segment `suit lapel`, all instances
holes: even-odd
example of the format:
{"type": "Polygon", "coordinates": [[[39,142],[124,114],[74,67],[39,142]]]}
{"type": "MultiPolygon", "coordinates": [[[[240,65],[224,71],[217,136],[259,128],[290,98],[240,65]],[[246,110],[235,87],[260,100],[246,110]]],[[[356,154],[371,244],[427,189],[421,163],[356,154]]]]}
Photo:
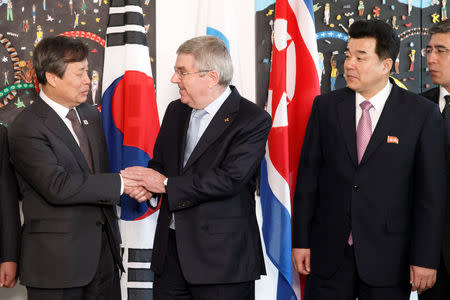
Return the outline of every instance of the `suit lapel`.
{"type": "Polygon", "coordinates": [[[421,96],[425,97],[439,105],[439,101],[440,91],[439,87],[434,87],[436,88],[431,89],[428,91],[421,94],[421,96]]]}
{"type": "Polygon", "coordinates": [[[355,104],[355,93],[351,90],[347,88],[341,98],[341,101],[338,105],[338,116],[341,127],[343,133],[346,146],[352,161],[356,167],[358,164],[357,158],[356,141],[356,137],[355,104]]]}
{"type": "Polygon", "coordinates": [[[383,142],[385,143],[387,137],[392,125],[392,122],[394,118],[396,105],[399,98],[399,87],[394,83],[390,94],[386,102],[380,117],[364,154],[361,160],[360,165],[364,164],[369,158],[380,144],[383,142]]]}
{"type": "MultiPolygon", "coordinates": [[[[232,89],[232,93],[230,95],[225,101],[217,112],[211,121],[203,134],[197,144],[189,158],[183,170],[188,169],[206,150],[234,121],[235,113],[238,111],[239,107],[240,96],[236,89],[232,89]]],[[[183,151],[184,154],[184,148],[183,151]]]]}
{"type": "Polygon", "coordinates": [[[46,127],[52,132],[70,149],[71,153],[75,156],[78,163],[81,169],[89,174],[89,168],[85,159],[77,143],[72,134],[65,124],[53,109],[46,104],[41,98],[38,98],[36,105],[36,111],[39,116],[43,118],[43,121],[46,127]]]}

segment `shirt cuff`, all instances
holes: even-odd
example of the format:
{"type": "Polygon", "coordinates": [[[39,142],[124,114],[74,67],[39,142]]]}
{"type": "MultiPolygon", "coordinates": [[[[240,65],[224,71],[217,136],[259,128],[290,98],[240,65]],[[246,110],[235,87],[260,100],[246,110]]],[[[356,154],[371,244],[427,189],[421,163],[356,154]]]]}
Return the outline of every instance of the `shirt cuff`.
{"type": "Polygon", "coordinates": [[[121,196],[124,192],[124,184],[123,179],[121,175],[122,174],[119,174],[121,182],[121,186],[120,193],[121,196]]]}

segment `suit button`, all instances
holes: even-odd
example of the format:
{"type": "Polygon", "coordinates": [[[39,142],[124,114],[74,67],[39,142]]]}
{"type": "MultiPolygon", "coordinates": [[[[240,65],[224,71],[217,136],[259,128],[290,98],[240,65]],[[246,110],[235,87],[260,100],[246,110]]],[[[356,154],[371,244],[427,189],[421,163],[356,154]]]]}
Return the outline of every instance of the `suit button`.
{"type": "Polygon", "coordinates": [[[358,185],[354,185],[353,188],[355,191],[358,191],[360,187],[358,185]]]}

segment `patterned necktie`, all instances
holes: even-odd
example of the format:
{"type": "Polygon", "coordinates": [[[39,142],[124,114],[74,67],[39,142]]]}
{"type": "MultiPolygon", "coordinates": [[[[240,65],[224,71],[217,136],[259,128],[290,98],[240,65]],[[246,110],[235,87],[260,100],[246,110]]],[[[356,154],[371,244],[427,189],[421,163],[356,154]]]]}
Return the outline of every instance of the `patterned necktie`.
{"type": "MultiPolygon", "coordinates": [[[[368,101],[363,101],[360,105],[362,110],[362,114],[358,123],[356,133],[357,152],[358,158],[358,163],[360,163],[369,142],[372,134],[372,124],[370,115],[369,110],[374,106],[368,101]]],[[[348,245],[353,245],[353,239],[351,231],[348,240],[348,245]]]]}
{"type": "Polygon", "coordinates": [[[183,166],[185,166],[198,141],[199,140],[199,136],[198,135],[202,118],[207,114],[209,113],[203,109],[202,110],[198,110],[194,111],[192,118],[190,122],[189,127],[187,133],[187,138],[184,156],[184,159],[183,166]]]}
{"type": "Polygon", "coordinates": [[[357,151],[358,159],[358,163],[360,163],[368,144],[372,134],[372,124],[369,111],[373,106],[369,101],[365,101],[360,104],[362,110],[362,114],[357,126],[356,135],[357,151]]]}
{"type": "Polygon", "coordinates": [[[446,103],[444,108],[442,112],[444,123],[446,135],[446,141],[447,149],[450,145],[450,109],[449,105],[450,99],[450,95],[445,95],[444,98],[446,103]]]}
{"type": "Polygon", "coordinates": [[[70,120],[74,131],[79,141],[79,145],[80,149],[83,154],[91,172],[92,174],[93,172],[93,166],[91,153],[88,140],[83,128],[74,109],[70,109],[66,117],[70,120]]]}

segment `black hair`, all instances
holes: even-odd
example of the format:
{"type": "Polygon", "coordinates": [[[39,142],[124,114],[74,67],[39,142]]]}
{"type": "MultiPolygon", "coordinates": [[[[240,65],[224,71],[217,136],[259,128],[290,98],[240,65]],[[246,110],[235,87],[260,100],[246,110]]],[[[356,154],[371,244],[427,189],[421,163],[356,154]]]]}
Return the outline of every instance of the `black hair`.
{"type": "Polygon", "coordinates": [[[376,46],[375,51],[381,61],[390,57],[394,62],[399,52],[400,44],[400,40],[394,29],[390,25],[383,21],[379,20],[374,20],[368,21],[364,20],[360,20],[355,22],[350,26],[348,33],[350,38],[358,39],[363,38],[374,38],[376,41],[376,46]]]}
{"type": "Polygon", "coordinates": [[[46,76],[46,72],[52,73],[56,75],[60,78],[62,78],[65,72],[68,63],[75,62],[80,62],[84,60],[88,57],[89,51],[88,47],[81,40],[63,36],[54,36],[45,38],[41,41],[39,43],[35,49],[33,57],[33,63],[36,73],[37,80],[41,84],[47,84],[46,76]]]}

